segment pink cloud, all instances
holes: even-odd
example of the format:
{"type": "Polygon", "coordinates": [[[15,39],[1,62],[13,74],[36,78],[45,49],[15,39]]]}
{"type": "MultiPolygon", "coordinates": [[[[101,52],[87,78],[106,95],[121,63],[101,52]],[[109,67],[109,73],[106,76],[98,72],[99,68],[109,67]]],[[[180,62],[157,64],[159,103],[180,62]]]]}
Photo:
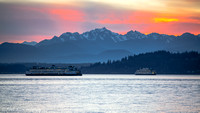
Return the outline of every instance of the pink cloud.
{"type": "Polygon", "coordinates": [[[156,16],[154,15],[158,15],[157,14],[152,12],[138,11],[130,11],[123,13],[119,14],[115,12],[110,13],[112,14],[107,14],[99,16],[100,18],[95,22],[102,24],[144,24],[151,23],[153,22],[152,18],[156,16]],[[108,15],[110,16],[107,16],[108,15]]]}
{"type": "Polygon", "coordinates": [[[78,10],[66,9],[50,9],[48,10],[50,15],[56,18],[57,17],[59,17],[59,19],[70,21],[75,21],[82,22],[86,21],[84,19],[85,14],[82,12],[78,10]]]}

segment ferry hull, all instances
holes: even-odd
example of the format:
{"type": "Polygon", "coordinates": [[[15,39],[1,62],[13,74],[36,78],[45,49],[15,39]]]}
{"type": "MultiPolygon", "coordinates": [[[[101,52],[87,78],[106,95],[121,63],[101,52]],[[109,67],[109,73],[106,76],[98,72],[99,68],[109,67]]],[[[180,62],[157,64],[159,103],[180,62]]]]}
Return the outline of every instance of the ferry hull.
{"type": "Polygon", "coordinates": [[[157,75],[155,74],[134,74],[137,75],[157,75]]]}
{"type": "Polygon", "coordinates": [[[26,74],[26,76],[82,76],[82,74],[26,74]]]}

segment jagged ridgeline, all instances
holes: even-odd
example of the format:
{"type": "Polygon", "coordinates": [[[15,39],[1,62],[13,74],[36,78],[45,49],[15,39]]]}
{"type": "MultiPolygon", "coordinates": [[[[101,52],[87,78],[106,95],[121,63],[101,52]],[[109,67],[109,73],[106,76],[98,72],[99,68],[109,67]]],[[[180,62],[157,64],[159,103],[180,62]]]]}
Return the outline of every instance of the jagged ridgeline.
{"type": "Polygon", "coordinates": [[[90,63],[107,61],[108,59],[113,60],[118,60],[125,56],[155,51],[164,50],[172,52],[176,52],[195,51],[200,52],[200,35],[196,35],[188,33],[185,33],[180,36],[167,35],[163,34],[153,33],[146,35],[137,31],[130,31],[123,35],[113,32],[105,28],[100,28],[79,34],[78,32],[72,33],[68,32],[64,33],[59,36],[55,36],[51,39],[42,41],[38,43],[34,42],[14,43],[6,43],[0,44],[0,63],[32,62],[49,63],[90,63]]]}
{"type": "Polygon", "coordinates": [[[155,70],[159,74],[200,74],[200,54],[196,52],[173,53],[172,53],[164,51],[157,51],[155,52],[150,52],[148,53],[131,56],[125,57],[120,60],[113,61],[109,60],[106,62],[100,63],[102,62],[95,63],[87,67],[82,68],[82,72],[85,73],[90,73],[101,74],[99,73],[106,74],[134,74],[136,70],[143,68],[149,68],[155,70]]]}

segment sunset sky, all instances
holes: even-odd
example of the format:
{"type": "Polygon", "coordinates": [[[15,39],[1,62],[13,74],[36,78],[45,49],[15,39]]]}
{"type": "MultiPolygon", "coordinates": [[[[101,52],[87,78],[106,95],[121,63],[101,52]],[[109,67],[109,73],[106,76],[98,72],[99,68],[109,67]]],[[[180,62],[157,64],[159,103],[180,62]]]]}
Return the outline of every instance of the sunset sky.
{"type": "Polygon", "coordinates": [[[53,37],[54,35],[58,36],[65,32],[77,32],[81,33],[87,31],[97,28],[106,27],[106,28],[118,33],[123,34],[131,30],[136,30],[146,34],[154,32],[165,34],[176,35],[180,35],[185,32],[188,32],[196,34],[200,34],[200,0],[0,0],[0,42],[13,42],[34,41],[38,42],[44,39],[48,39],[53,37]]]}

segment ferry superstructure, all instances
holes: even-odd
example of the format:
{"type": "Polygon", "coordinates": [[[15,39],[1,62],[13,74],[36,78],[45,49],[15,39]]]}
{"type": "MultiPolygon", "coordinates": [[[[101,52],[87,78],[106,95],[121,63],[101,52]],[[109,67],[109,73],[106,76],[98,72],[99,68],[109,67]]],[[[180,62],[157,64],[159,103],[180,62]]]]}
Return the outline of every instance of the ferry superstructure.
{"type": "Polygon", "coordinates": [[[156,72],[152,70],[151,70],[148,68],[141,68],[143,69],[136,70],[135,75],[156,75],[156,72]]]}
{"type": "Polygon", "coordinates": [[[82,75],[81,71],[76,68],[73,66],[69,66],[66,68],[59,68],[54,65],[50,66],[52,67],[42,67],[34,66],[27,71],[26,72],[26,76],[82,76],[82,75]]]}

